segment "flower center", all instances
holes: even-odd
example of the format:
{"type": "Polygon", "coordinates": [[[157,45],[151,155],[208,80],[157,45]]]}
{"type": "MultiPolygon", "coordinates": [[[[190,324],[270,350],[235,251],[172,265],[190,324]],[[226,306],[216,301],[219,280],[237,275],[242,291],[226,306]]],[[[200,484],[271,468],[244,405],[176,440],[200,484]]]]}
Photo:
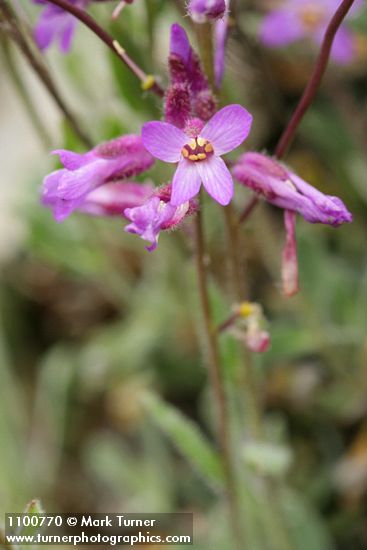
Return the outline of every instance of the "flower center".
{"type": "Polygon", "coordinates": [[[198,137],[191,140],[182,148],[181,152],[184,158],[191,161],[195,162],[200,161],[207,159],[207,157],[212,155],[214,151],[213,147],[209,141],[202,137],[198,137]]]}
{"type": "Polygon", "coordinates": [[[301,22],[306,30],[310,32],[316,30],[319,25],[323,22],[325,14],[325,10],[321,7],[315,3],[311,3],[301,8],[300,12],[300,16],[301,22]]]}

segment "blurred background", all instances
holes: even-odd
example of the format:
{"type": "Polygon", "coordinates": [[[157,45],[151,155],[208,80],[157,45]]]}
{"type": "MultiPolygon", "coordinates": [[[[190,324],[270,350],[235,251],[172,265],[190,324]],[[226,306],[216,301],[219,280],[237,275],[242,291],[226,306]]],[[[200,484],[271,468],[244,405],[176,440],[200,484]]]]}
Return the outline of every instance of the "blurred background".
{"type": "MultiPolygon", "coordinates": [[[[195,515],[195,548],[232,548],[222,521],[223,507],[216,483],[214,460],[197,433],[198,426],[209,442],[212,438],[212,407],[200,345],[201,335],[189,223],[178,232],[161,234],[158,250],[148,254],[141,239],[123,232],[123,220],[93,219],[76,213],[60,225],[39,203],[39,191],[44,175],[59,166],[49,152],[56,147],[85,151],[45,88],[6,34],[2,32],[0,63],[0,262],[0,512],[21,511],[30,499],[38,497],[49,512],[148,512],[193,511],[195,515]]],[[[292,550],[367,549],[367,259],[366,255],[367,209],[367,14],[363,12],[349,24],[358,38],[358,55],[350,66],[331,65],[315,103],[304,120],[287,161],[304,178],[325,193],[340,196],[354,216],[354,224],[336,229],[297,220],[301,287],[300,295],[286,300],[279,289],[280,260],[284,236],[281,210],[262,203],[243,228],[240,246],[245,260],[249,298],[263,305],[273,343],[269,351],[253,359],[268,442],[265,453],[258,448],[252,456],[241,454],[249,483],[246,507],[254,525],[261,525],[261,504],[254,479],[258,470],[277,479],[278,497],[290,535],[292,550]]],[[[258,2],[237,2],[236,20],[229,39],[223,103],[239,102],[254,114],[254,128],[246,147],[271,152],[306,83],[316,53],[312,44],[296,45],[277,51],[264,48],[257,39],[257,29],[266,7],[258,2]]],[[[64,99],[94,144],[127,132],[139,132],[143,122],[162,117],[160,101],[140,91],[139,84],[90,31],[79,24],[71,54],[64,56],[53,46],[43,58],[64,99]]],[[[191,34],[190,19],[183,19],[184,1],[145,0],[126,7],[117,21],[111,22],[111,4],[92,6],[90,11],[148,72],[161,75],[165,84],[170,25],[178,20],[191,34]]],[[[226,244],[222,217],[217,206],[208,200],[205,219],[211,258],[212,296],[218,323],[227,317],[231,306],[225,257],[226,244]]],[[[239,449],[246,429],[241,392],[236,383],[241,368],[232,336],[224,336],[222,350],[226,373],[237,408],[232,413],[239,449]]],[[[40,10],[27,0],[17,2],[18,13],[32,26],[40,10]]],[[[171,177],[171,168],[158,162],[148,177],[158,184],[171,177]]],[[[272,549],[270,538],[249,533],[249,550],[272,549]]],[[[240,212],[251,194],[238,184],[235,201],[240,212]]]]}

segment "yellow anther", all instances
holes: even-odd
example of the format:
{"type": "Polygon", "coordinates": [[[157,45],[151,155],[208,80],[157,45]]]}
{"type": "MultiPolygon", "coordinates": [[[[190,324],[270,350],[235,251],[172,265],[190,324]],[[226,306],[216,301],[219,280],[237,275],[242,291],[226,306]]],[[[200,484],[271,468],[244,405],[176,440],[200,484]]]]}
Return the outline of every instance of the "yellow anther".
{"type": "Polygon", "coordinates": [[[250,302],[243,302],[239,305],[238,310],[239,317],[240,316],[246,318],[253,314],[256,308],[253,306],[255,305],[250,302]]]}
{"type": "Polygon", "coordinates": [[[213,152],[213,146],[209,143],[208,142],[205,146],[205,148],[204,148],[206,153],[210,153],[213,152]]]}
{"type": "Polygon", "coordinates": [[[197,144],[202,147],[203,146],[205,145],[206,141],[204,138],[200,137],[198,138],[197,139],[197,144]]]}
{"type": "Polygon", "coordinates": [[[205,157],[207,157],[205,153],[198,153],[197,157],[198,157],[199,160],[203,160],[207,158],[205,157]]]}
{"type": "Polygon", "coordinates": [[[182,154],[186,159],[189,155],[189,153],[187,149],[185,148],[183,148],[182,150],[182,154]]]}
{"type": "Polygon", "coordinates": [[[142,89],[146,91],[151,89],[152,88],[153,88],[156,83],[154,75],[147,75],[145,79],[141,84],[142,89]]]}
{"type": "Polygon", "coordinates": [[[188,144],[191,149],[194,150],[196,149],[197,143],[196,145],[196,140],[194,139],[192,139],[188,144]]]}
{"type": "Polygon", "coordinates": [[[197,161],[198,159],[198,155],[193,154],[188,156],[189,160],[193,161],[197,161]]]}

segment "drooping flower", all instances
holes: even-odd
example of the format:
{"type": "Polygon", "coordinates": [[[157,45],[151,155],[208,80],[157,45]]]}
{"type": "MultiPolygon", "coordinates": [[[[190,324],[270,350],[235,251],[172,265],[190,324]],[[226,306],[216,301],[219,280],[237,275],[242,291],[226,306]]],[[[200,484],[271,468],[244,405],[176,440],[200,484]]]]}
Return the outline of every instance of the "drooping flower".
{"type": "Polygon", "coordinates": [[[188,12],[193,21],[200,24],[211,20],[215,20],[224,16],[226,12],[226,4],[225,0],[190,0],[188,4],[188,12]]]}
{"type": "Polygon", "coordinates": [[[295,213],[299,213],[304,219],[311,223],[320,223],[337,227],[344,223],[352,222],[352,216],[343,203],[338,197],[326,195],[310,185],[284,165],[273,159],[263,154],[250,152],[241,156],[232,171],[237,180],[251,189],[272,204],[285,210],[285,227],[287,236],[283,256],[283,287],[285,295],[291,295],[296,293],[298,289],[298,275],[295,233],[295,213]]]}
{"type": "Polygon", "coordinates": [[[169,69],[170,84],[167,91],[164,108],[166,121],[182,129],[190,117],[198,117],[205,121],[209,120],[216,110],[216,101],[201,66],[200,61],[197,55],[191,47],[185,30],[179,24],[175,24],[171,26],[170,47],[170,52],[168,61],[169,69]]]}
{"type": "MultiPolygon", "coordinates": [[[[70,50],[77,20],[75,17],[58,6],[51,4],[46,0],[33,0],[33,3],[40,4],[45,6],[39,17],[38,21],[34,30],[34,35],[37,45],[41,50],[45,50],[54,42],[58,42],[60,51],[65,54],[70,50]]],[[[69,0],[70,3],[82,9],[86,9],[91,0],[69,0]]]]}
{"type": "Polygon", "coordinates": [[[166,162],[173,163],[179,163],[172,182],[172,190],[171,205],[179,206],[198,194],[202,182],[209,195],[222,205],[227,205],[233,197],[233,182],[231,174],[221,156],[231,151],[240,145],[249,134],[252,122],[252,117],[248,111],[239,105],[230,105],[220,110],[209,120],[205,126],[196,119],[185,127],[185,132],[169,123],[157,121],[149,122],[143,126],[142,133],[143,144],[152,155],[166,162]]]}
{"type": "Polygon", "coordinates": [[[241,156],[233,168],[232,172],[239,181],[260,195],[272,204],[281,208],[297,212],[309,222],[327,224],[335,227],[352,221],[352,216],[343,203],[339,198],[324,194],[306,182],[284,165],[272,158],[260,153],[248,152],[241,156]]]}
{"type": "Polygon", "coordinates": [[[100,145],[85,154],[79,154],[65,150],[57,150],[52,153],[59,155],[64,168],[53,172],[45,178],[43,184],[42,203],[52,209],[55,219],[60,222],[82,205],[93,190],[102,185],[115,181],[130,178],[150,168],[154,162],[153,158],[144,147],[140,136],[131,134],[110,141],[100,145]]]}
{"type": "MultiPolygon", "coordinates": [[[[281,47],[305,39],[310,39],[319,45],[323,38],[327,26],[335,12],[339,4],[334,0],[284,0],[280,4],[268,13],[264,18],[260,27],[260,39],[266,46],[273,47],[281,47]]],[[[331,54],[334,60],[342,64],[348,63],[353,60],[355,53],[355,47],[353,34],[343,26],[338,31],[335,37],[331,54]]],[[[362,2],[357,2],[353,11],[357,11],[362,2]]]]}
{"type": "Polygon", "coordinates": [[[198,206],[195,200],[188,201],[177,207],[172,205],[170,202],[172,186],[168,184],[158,189],[140,206],[131,208],[127,208],[124,212],[124,216],[132,222],[124,228],[126,232],[140,235],[142,239],[151,243],[151,246],[146,247],[148,251],[152,251],[157,247],[159,234],[163,230],[171,230],[176,228],[187,216],[192,214],[196,211],[198,206]]]}

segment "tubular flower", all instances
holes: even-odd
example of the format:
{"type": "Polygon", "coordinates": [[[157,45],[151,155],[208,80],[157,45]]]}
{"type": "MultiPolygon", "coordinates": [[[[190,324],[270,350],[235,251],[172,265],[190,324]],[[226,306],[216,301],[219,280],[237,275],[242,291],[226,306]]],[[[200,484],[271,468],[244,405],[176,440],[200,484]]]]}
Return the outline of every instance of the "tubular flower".
{"type": "MultiPolygon", "coordinates": [[[[324,33],[328,24],[336,10],[339,4],[333,0],[283,0],[280,6],[270,11],[264,18],[260,27],[260,39],[266,46],[275,47],[285,46],[291,43],[304,39],[310,39],[319,45],[322,41],[324,33]]],[[[339,29],[334,41],[331,54],[335,61],[343,64],[348,63],[353,60],[355,53],[355,47],[353,34],[346,28],[339,29]]],[[[357,11],[362,2],[356,2],[355,9],[351,11],[357,11]]]]}
{"type": "Polygon", "coordinates": [[[188,12],[194,22],[199,23],[204,23],[211,20],[215,20],[224,16],[226,12],[226,4],[225,0],[190,0],[188,6],[188,12]]]}
{"type": "Polygon", "coordinates": [[[107,183],[132,177],[150,168],[154,164],[154,159],[145,149],[139,136],[131,134],[110,141],[100,145],[85,154],[79,154],[65,150],[57,150],[52,153],[59,155],[64,168],[53,172],[46,177],[43,182],[42,203],[52,209],[55,219],[60,222],[82,205],[93,190],[107,183]]]}
{"type": "Polygon", "coordinates": [[[167,92],[165,100],[165,120],[173,125],[183,128],[190,117],[198,117],[206,121],[215,113],[216,107],[216,101],[211,91],[206,77],[201,67],[199,58],[191,47],[186,33],[180,25],[174,24],[171,28],[169,63],[169,67],[170,85],[167,92]]]}
{"type": "Polygon", "coordinates": [[[198,194],[202,182],[209,194],[221,205],[227,205],[233,197],[233,182],[232,177],[221,155],[226,154],[240,145],[249,134],[252,122],[252,117],[248,111],[239,105],[229,105],[216,113],[203,128],[198,120],[191,121],[184,131],[166,122],[155,121],[147,123],[143,126],[142,133],[143,144],[152,155],[166,162],[179,163],[172,182],[172,188],[171,205],[179,206],[198,194]]]}
{"type": "Polygon", "coordinates": [[[270,203],[283,209],[297,212],[309,222],[327,224],[336,227],[344,223],[352,222],[352,216],[340,199],[333,196],[325,195],[299,177],[284,165],[263,154],[250,152],[241,156],[232,171],[235,177],[242,183],[266,199],[270,203]]]}
{"type": "MultiPolygon", "coordinates": [[[[34,31],[35,40],[38,46],[41,50],[45,50],[54,42],[58,42],[60,51],[65,54],[70,50],[77,20],[74,16],[57,6],[49,3],[47,0],[33,0],[33,3],[40,4],[45,6],[39,18],[34,31]]],[[[91,0],[69,0],[71,4],[83,9],[87,7],[91,0]]]]}
{"type": "Polygon", "coordinates": [[[171,192],[172,186],[169,184],[159,189],[158,189],[140,206],[132,208],[127,208],[124,212],[124,216],[129,219],[132,223],[125,227],[125,231],[131,233],[140,235],[141,238],[151,243],[151,246],[146,247],[148,251],[153,251],[157,246],[160,231],[175,229],[187,216],[192,214],[197,210],[198,206],[195,200],[188,201],[177,207],[173,206],[170,202],[171,192]]]}
{"type": "Polygon", "coordinates": [[[295,294],[298,290],[298,272],[295,233],[295,213],[299,213],[305,220],[311,223],[320,223],[337,227],[344,223],[352,222],[352,216],[343,203],[339,198],[323,194],[280,163],[271,158],[259,153],[249,152],[241,156],[233,169],[233,173],[236,179],[260,195],[270,203],[285,210],[286,243],[283,253],[283,264],[282,273],[284,293],[289,296],[295,294]]]}

